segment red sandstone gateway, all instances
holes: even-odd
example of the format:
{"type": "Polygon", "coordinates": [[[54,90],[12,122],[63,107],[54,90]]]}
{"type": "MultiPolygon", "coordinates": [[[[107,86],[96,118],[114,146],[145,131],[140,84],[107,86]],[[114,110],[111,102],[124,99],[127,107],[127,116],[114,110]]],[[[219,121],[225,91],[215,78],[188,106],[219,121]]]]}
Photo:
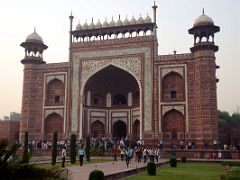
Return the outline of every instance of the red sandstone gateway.
{"type": "Polygon", "coordinates": [[[133,140],[141,139],[146,144],[157,144],[161,140],[164,146],[170,146],[170,144],[178,144],[182,140],[186,145],[189,141],[199,147],[206,143],[212,144],[218,136],[216,86],[216,72],[215,53],[218,49],[214,42],[214,34],[220,30],[219,26],[215,26],[213,20],[204,13],[196,19],[193,26],[188,32],[194,36],[194,43],[190,53],[179,54],[175,53],[168,55],[158,55],[158,48],[156,13],[157,5],[153,5],[153,20],[149,16],[129,19],[121,19],[120,16],[115,20],[94,23],[93,18],[91,23],[79,24],[73,30],[73,15],[69,16],[70,20],[70,44],[69,59],[63,63],[46,63],[43,59],[43,51],[48,48],[35,30],[21,45],[25,50],[25,58],[21,61],[24,66],[23,94],[22,103],[20,139],[23,140],[25,131],[29,131],[29,140],[51,140],[54,131],[58,132],[59,139],[69,139],[71,133],[76,133],[79,139],[89,135],[93,137],[103,137],[110,136],[118,138],[126,137],[133,140]]]}

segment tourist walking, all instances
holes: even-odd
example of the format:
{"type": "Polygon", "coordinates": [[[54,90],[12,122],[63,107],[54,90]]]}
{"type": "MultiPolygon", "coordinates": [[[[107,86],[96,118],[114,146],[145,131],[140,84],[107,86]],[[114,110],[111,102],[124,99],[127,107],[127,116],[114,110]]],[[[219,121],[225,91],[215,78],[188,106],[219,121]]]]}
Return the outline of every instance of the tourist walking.
{"type": "Polygon", "coordinates": [[[112,151],[114,157],[114,161],[117,161],[117,157],[118,151],[117,147],[114,147],[114,149],[112,151]]]}
{"type": "Polygon", "coordinates": [[[126,164],[128,168],[130,160],[131,156],[131,152],[128,146],[125,152],[126,160],[126,164]]]}
{"type": "Polygon", "coordinates": [[[79,150],[79,158],[80,166],[84,165],[83,164],[83,159],[86,154],[85,153],[85,149],[84,151],[83,146],[81,146],[79,150]]]}
{"type": "Polygon", "coordinates": [[[65,168],[63,167],[65,167],[66,153],[66,147],[64,146],[62,150],[62,163],[61,167],[65,168]]]}

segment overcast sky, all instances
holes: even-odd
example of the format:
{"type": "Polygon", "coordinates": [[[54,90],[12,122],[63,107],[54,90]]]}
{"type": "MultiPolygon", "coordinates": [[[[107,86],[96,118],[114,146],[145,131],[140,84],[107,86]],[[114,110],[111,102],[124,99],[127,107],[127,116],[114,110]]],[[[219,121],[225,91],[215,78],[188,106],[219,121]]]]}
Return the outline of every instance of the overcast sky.
{"type": "MultiPolygon", "coordinates": [[[[89,23],[93,17],[95,24],[99,18],[102,23],[106,17],[110,21],[112,17],[116,20],[120,13],[121,19],[125,19],[126,15],[129,19],[134,15],[137,19],[141,14],[144,18],[148,13],[152,18],[152,10],[153,0],[68,0],[0,0],[0,21],[1,25],[0,32],[0,58],[1,62],[0,71],[0,118],[5,115],[9,115],[11,111],[21,112],[21,106],[23,75],[23,66],[20,62],[24,55],[24,49],[19,46],[21,42],[25,41],[26,37],[33,32],[35,25],[37,33],[43,38],[45,44],[49,47],[43,54],[44,60],[48,63],[61,62],[68,61],[69,29],[69,16],[72,10],[74,18],[74,29],[79,21],[83,24],[87,20],[89,23]]],[[[157,14],[159,54],[168,54],[173,52],[174,48],[180,53],[190,53],[189,49],[193,44],[193,37],[188,34],[187,30],[192,27],[194,21],[198,16],[202,14],[202,9],[205,8],[205,14],[211,17],[216,25],[220,26],[221,30],[215,37],[215,42],[219,47],[219,52],[216,53],[216,63],[221,67],[217,71],[217,76],[220,80],[217,85],[218,101],[218,109],[227,111],[231,113],[236,112],[240,103],[240,60],[239,56],[240,48],[240,12],[240,1],[235,0],[156,0],[156,4],[158,5],[157,14]]]]}

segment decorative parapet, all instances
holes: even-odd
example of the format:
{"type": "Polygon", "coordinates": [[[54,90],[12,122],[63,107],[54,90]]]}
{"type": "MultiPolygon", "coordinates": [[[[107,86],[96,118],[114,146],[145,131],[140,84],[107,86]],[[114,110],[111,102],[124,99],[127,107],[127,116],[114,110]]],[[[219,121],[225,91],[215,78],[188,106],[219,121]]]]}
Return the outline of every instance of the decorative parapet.
{"type": "Polygon", "coordinates": [[[162,61],[175,60],[183,60],[192,59],[194,58],[193,54],[189,53],[184,53],[186,54],[177,54],[163,55],[159,55],[158,57],[158,61],[162,61]]]}

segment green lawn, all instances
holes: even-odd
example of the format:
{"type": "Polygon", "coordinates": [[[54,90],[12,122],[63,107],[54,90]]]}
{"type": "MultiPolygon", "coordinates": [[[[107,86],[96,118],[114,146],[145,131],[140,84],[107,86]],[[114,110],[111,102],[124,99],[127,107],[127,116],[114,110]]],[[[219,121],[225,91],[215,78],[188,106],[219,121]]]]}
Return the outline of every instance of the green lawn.
{"type": "Polygon", "coordinates": [[[169,167],[169,165],[164,166],[157,168],[157,172],[156,176],[149,176],[146,171],[144,173],[126,178],[126,180],[218,180],[220,176],[220,175],[224,173],[224,168],[225,167],[220,164],[214,163],[178,163],[177,167],[175,168],[169,167]]]}
{"type": "MultiPolygon", "coordinates": [[[[61,167],[61,163],[59,162],[60,163],[56,163],[55,166],[51,166],[53,165],[51,163],[35,164],[37,167],[49,169],[50,168],[57,167],[61,167]]],[[[93,159],[89,162],[91,163],[98,163],[111,161],[108,159],[103,159],[103,162],[102,159],[93,159]]],[[[78,166],[80,165],[78,160],[77,159],[76,164],[72,164],[69,162],[65,162],[65,167],[70,166],[78,166]]],[[[84,164],[89,164],[89,163],[88,161],[84,160],[84,164]]]]}

